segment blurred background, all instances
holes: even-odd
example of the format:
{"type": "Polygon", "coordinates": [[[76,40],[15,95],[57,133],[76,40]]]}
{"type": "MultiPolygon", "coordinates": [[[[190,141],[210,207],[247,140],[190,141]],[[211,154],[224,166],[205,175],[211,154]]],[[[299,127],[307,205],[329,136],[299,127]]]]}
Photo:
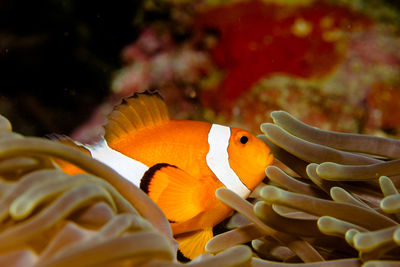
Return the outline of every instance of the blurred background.
{"type": "Polygon", "coordinates": [[[270,120],[269,113],[274,110],[285,110],[307,123],[323,129],[397,137],[400,135],[400,23],[399,2],[386,0],[340,0],[336,1],[288,0],[152,0],[112,1],[45,0],[39,1],[17,0],[0,0],[0,112],[10,120],[15,131],[28,135],[41,136],[52,133],[66,134],[83,142],[92,142],[101,134],[107,113],[124,97],[146,90],[159,90],[168,104],[172,118],[202,120],[237,126],[259,133],[259,124],[270,120]]]}

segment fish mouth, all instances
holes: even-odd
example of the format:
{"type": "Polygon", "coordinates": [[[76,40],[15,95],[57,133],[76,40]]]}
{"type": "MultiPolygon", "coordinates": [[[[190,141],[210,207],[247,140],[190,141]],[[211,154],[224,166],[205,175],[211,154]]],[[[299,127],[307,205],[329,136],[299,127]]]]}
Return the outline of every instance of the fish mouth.
{"type": "Polygon", "coordinates": [[[272,153],[268,152],[268,155],[266,161],[265,168],[266,168],[272,164],[274,159],[274,157],[272,153]]]}
{"type": "Polygon", "coordinates": [[[257,136],[257,137],[259,141],[258,145],[260,150],[259,151],[259,157],[258,159],[261,164],[262,162],[265,170],[269,165],[273,164],[274,156],[271,152],[271,149],[265,141],[260,136],[257,136]]]}
{"type": "Polygon", "coordinates": [[[256,160],[258,163],[259,168],[265,170],[268,166],[272,165],[274,159],[274,155],[271,153],[270,152],[268,148],[260,153],[256,159],[256,160]]]}

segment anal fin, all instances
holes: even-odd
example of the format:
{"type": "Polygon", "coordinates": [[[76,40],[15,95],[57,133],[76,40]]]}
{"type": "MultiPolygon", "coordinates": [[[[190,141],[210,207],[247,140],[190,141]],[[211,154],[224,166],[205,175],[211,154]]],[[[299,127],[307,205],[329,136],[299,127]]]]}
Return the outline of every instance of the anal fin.
{"type": "Polygon", "coordinates": [[[210,192],[207,188],[207,184],[203,182],[198,178],[192,176],[186,172],[175,166],[164,163],[153,165],[146,173],[145,173],[141,181],[140,188],[147,193],[152,200],[159,206],[170,221],[179,222],[187,221],[203,211],[204,211],[207,206],[209,198],[207,196],[210,192]]]}
{"type": "Polygon", "coordinates": [[[206,253],[205,248],[206,243],[210,240],[213,236],[212,228],[207,228],[202,230],[182,234],[175,237],[179,244],[179,249],[184,256],[190,259],[193,259],[202,254],[206,253]]]}

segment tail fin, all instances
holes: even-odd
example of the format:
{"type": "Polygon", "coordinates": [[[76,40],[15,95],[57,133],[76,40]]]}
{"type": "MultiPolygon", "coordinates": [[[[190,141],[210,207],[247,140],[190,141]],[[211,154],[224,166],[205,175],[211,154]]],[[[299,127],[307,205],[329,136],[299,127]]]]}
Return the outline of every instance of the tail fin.
{"type": "MultiPolygon", "coordinates": [[[[65,135],[53,134],[45,136],[47,137],[47,138],[60,143],[63,144],[70,146],[77,149],[86,154],[91,157],[91,154],[89,150],[82,144],[73,140],[67,136],[65,135]]],[[[53,162],[61,169],[68,174],[73,175],[81,173],[85,173],[83,170],[74,165],[70,163],[57,158],[52,158],[53,162]]]]}

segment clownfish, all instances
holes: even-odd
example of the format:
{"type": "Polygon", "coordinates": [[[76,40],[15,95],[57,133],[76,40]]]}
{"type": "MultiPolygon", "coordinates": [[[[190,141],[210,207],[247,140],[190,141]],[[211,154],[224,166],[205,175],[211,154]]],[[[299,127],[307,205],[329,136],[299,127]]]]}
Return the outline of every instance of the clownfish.
{"type": "MultiPolygon", "coordinates": [[[[261,139],[244,130],[205,122],[170,119],[165,102],[158,93],[143,92],[126,99],[109,114],[102,141],[94,145],[78,145],[94,158],[113,168],[125,178],[143,190],[162,210],[170,222],[174,236],[179,244],[179,249],[184,256],[192,260],[205,252],[204,246],[213,236],[213,227],[232,214],[233,210],[218,200],[214,192],[219,188],[226,187],[243,198],[247,198],[251,192],[265,177],[265,169],[274,160],[269,148],[261,139]]],[[[74,170],[66,165],[60,167],[72,175],[74,170]]]]}

